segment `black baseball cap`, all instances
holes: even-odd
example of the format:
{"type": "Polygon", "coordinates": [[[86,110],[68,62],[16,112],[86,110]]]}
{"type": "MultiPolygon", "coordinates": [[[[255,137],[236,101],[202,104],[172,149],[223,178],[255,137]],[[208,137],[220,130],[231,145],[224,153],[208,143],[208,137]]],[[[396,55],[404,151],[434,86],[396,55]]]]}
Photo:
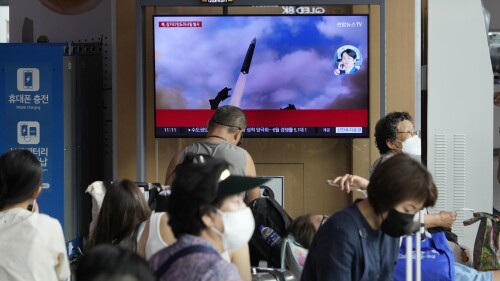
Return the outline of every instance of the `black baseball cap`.
{"type": "Polygon", "coordinates": [[[262,184],[270,180],[269,178],[256,177],[240,176],[234,176],[230,175],[225,179],[218,183],[217,197],[223,197],[240,193],[261,185],[262,184]]]}
{"type": "Polygon", "coordinates": [[[236,175],[231,175],[230,169],[230,164],[226,161],[222,159],[216,159],[209,155],[199,154],[187,154],[182,163],[177,166],[174,181],[172,185],[172,192],[171,197],[184,196],[192,199],[197,198],[203,202],[208,203],[214,202],[224,197],[238,194],[253,188],[257,187],[270,180],[269,178],[242,176],[236,175]]]}

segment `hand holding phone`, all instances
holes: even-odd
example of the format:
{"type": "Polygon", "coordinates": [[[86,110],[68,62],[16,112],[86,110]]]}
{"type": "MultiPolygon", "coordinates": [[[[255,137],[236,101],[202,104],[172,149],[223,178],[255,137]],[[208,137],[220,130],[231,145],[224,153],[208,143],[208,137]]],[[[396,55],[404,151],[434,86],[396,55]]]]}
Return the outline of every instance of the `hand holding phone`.
{"type": "Polygon", "coordinates": [[[346,175],[342,177],[337,177],[335,180],[327,179],[327,184],[331,186],[339,188],[343,191],[345,191],[349,194],[351,190],[361,192],[367,197],[367,193],[364,189],[357,187],[359,186],[354,185],[348,181],[343,180],[341,179],[345,179],[347,175],[346,175]]]}

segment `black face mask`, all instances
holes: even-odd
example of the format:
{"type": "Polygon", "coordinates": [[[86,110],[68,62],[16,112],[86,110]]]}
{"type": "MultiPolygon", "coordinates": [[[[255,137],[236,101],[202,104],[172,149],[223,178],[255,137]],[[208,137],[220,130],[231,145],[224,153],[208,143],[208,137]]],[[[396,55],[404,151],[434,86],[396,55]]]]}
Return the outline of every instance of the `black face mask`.
{"type": "Polygon", "coordinates": [[[401,213],[395,210],[396,209],[391,209],[386,217],[383,221],[381,226],[381,230],[388,235],[395,237],[399,237],[417,232],[419,229],[419,223],[413,221],[414,215],[410,214],[401,213]]]}

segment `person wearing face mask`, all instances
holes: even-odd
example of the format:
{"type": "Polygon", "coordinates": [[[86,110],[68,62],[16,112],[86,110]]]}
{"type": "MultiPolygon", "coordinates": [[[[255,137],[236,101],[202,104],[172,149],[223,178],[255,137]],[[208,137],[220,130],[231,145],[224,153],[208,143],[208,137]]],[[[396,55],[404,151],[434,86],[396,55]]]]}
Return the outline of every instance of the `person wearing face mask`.
{"type": "MultiPolygon", "coordinates": [[[[206,138],[187,146],[176,154],[171,160],[167,168],[165,184],[170,186],[175,177],[174,168],[189,154],[208,154],[217,159],[223,159],[231,164],[229,168],[232,175],[250,176],[255,178],[256,174],[256,169],[252,156],[241,146],[244,131],[247,126],[247,119],[244,111],[235,106],[227,105],[219,107],[215,111],[208,122],[206,138]]],[[[238,266],[245,281],[250,281],[251,277],[250,272],[250,264],[249,249],[248,244],[244,246],[228,253],[230,261],[238,266]]],[[[240,194],[244,199],[247,204],[260,197],[260,190],[258,186],[254,187],[240,194]]]]}
{"type": "MultiPolygon", "coordinates": [[[[377,122],[375,129],[375,142],[381,156],[373,164],[369,170],[370,175],[383,162],[394,155],[401,153],[407,154],[420,161],[421,151],[421,140],[416,134],[413,124],[413,117],[407,112],[391,112],[377,122]]],[[[426,214],[424,220],[426,228],[438,227],[451,228],[456,220],[457,213],[453,211],[441,211],[436,214],[426,214]]],[[[366,188],[366,185],[358,187],[360,188],[366,188]]]]}
{"type": "MultiPolygon", "coordinates": [[[[403,153],[407,154],[420,161],[421,151],[421,139],[415,134],[415,130],[412,123],[413,119],[411,115],[407,112],[391,112],[377,122],[375,129],[375,142],[381,156],[375,161],[369,169],[370,176],[380,164],[396,154],[403,153]]],[[[438,227],[451,228],[456,220],[457,213],[453,211],[441,211],[436,214],[426,214],[424,220],[426,228],[438,227]]],[[[349,192],[353,188],[357,188],[366,189],[369,181],[356,175],[347,174],[334,180],[338,183],[341,189],[349,192]]]]}
{"type": "Polygon", "coordinates": [[[176,238],[177,242],[153,255],[149,262],[159,280],[243,280],[236,266],[223,259],[221,254],[230,251],[241,248],[249,242],[254,230],[254,219],[251,212],[242,199],[238,194],[268,181],[268,179],[230,175],[228,162],[205,155],[187,155],[183,162],[175,168],[175,178],[172,184],[171,191],[166,207],[169,215],[169,224],[176,238]]]}
{"type": "Polygon", "coordinates": [[[412,125],[413,120],[412,116],[407,112],[393,112],[389,113],[378,121],[375,127],[375,143],[379,151],[380,157],[372,165],[369,169],[370,176],[377,166],[388,158],[399,153],[407,153],[412,155],[418,161],[421,154],[421,143],[420,139],[416,134],[413,124],[412,125]]]}
{"type": "Polygon", "coordinates": [[[398,154],[384,162],[375,170],[368,187],[368,198],[356,202],[331,216],[318,230],[308,253],[301,279],[305,281],[326,280],[392,280],[399,249],[399,237],[417,231],[419,224],[413,221],[414,215],[424,207],[433,206],[437,199],[437,190],[430,173],[417,161],[405,154],[398,154]],[[401,175],[394,178],[394,174],[401,175]]]}

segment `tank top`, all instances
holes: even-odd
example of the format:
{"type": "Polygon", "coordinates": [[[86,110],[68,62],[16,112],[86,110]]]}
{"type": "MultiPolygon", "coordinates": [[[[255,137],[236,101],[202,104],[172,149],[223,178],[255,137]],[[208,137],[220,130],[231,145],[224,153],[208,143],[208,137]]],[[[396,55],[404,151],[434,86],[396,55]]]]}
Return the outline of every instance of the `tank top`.
{"type": "Polygon", "coordinates": [[[169,245],[162,239],[160,232],[160,224],[162,215],[167,215],[163,211],[158,213],[153,213],[151,214],[148,237],[145,248],[145,257],[148,261],[152,255],[153,256],[157,252],[162,249],[169,245]]]}
{"type": "Polygon", "coordinates": [[[212,142],[204,140],[193,144],[189,146],[184,149],[184,157],[187,153],[202,154],[207,154],[215,158],[222,159],[226,160],[230,165],[229,169],[232,175],[237,175],[242,176],[246,175],[247,155],[247,151],[244,149],[228,142],[229,141],[216,142],[212,142]]]}

